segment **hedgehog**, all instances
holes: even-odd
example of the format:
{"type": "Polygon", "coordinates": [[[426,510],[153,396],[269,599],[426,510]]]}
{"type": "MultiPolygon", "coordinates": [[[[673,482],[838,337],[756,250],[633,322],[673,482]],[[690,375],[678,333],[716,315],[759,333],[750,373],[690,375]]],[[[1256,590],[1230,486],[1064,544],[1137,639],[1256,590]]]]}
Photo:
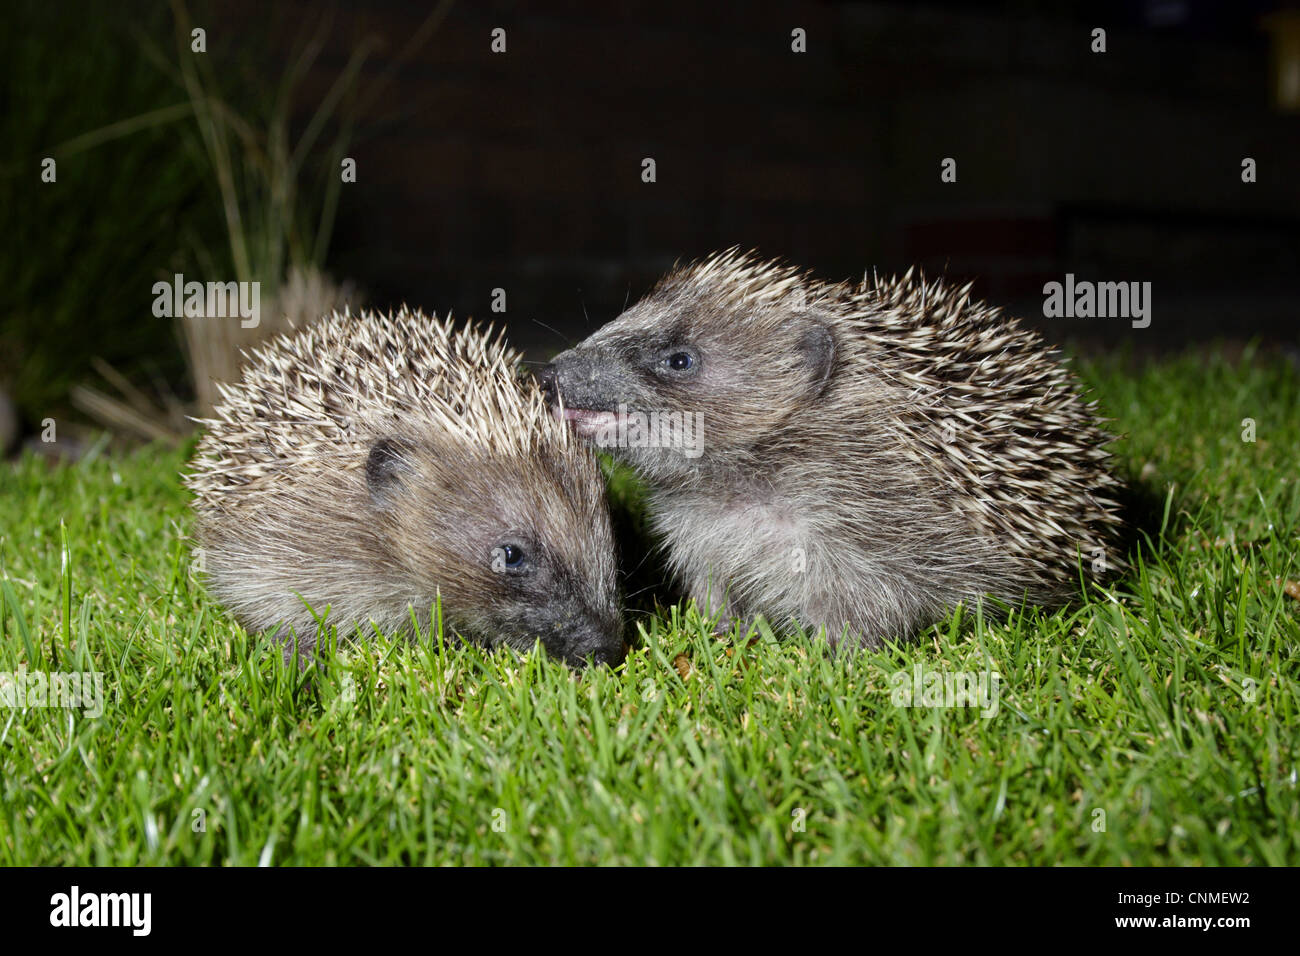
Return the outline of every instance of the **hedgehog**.
{"type": "Polygon", "coordinates": [[[1104,574],[1120,567],[1117,481],[1108,470],[1111,437],[1075,378],[1038,334],[951,284],[914,274],[850,283],[821,282],[805,271],[733,249],[672,270],[642,300],[550,363],[539,376],[558,417],[640,473],[647,486],[653,528],[666,548],[667,562],[686,592],[723,629],[755,617],[824,633],[830,642],[870,646],[911,638],[961,605],[991,600],[990,611],[1031,603],[1059,607],[1079,591],[1080,572],[1104,574]]]}
{"type": "Polygon", "coordinates": [[[310,659],[324,627],[333,625],[342,640],[374,633],[411,635],[417,621],[439,612],[443,626],[465,641],[527,649],[537,642],[572,666],[591,660],[614,665],[625,655],[614,548],[599,466],[590,452],[548,413],[544,398],[500,334],[402,308],[395,314],[335,312],[300,332],[284,334],[250,353],[241,382],[219,387],[220,398],[185,480],[194,495],[196,535],[210,592],[250,631],[276,630],[289,658],[295,651],[310,659]]]}

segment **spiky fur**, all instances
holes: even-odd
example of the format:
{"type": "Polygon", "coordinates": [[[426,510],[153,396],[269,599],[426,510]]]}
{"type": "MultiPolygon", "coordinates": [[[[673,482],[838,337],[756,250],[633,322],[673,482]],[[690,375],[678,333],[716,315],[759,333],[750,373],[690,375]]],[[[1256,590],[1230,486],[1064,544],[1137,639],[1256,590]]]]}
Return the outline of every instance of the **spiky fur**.
{"type": "Polygon", "coordinates": [[[553,363],[546,375],[570,410],[699,409],[705,416],[704,454],[696,460],[663,448],[612,449],[641,472],[650,485],[652,513],[674,570],[702,607],[729,617],[757,615],[826,629],[833,642],[846,630],[867,643],[912,635],[957,605],[991,595],[1009,603],[1061,604],[1076,589],[1079,562],[1118,567],[1116,482],[1107,469],[1109,439],[1073,377],[1034,332],[943,282],[906,276],[851,284],[820,282],[799,270],[732,250],[671,272],[640,302],[553,363]],[[692,374],[665,372],[663,357],[684,349],[698,353],[699,365],[692,374]]]}
{"type": "Polygon", "coordinates": [[[241,382],[223,387],[186,481],[194,493],[198,535],[211,591],[251,630],[288,625],[308,650],[317,636],[312,612],[326,612],[342,637],[373,623],[383,633],[409,631],[412,608],[423,619],[439,597],[449,627],[474,640],[527,647],[538,637],[552,652],[574,662],[592,653],[605,660],[621,656],[621,630],[613,547],[599,469],[591,455],[548,415],[540,392],[519,374],[519,357],[499,336],[404,309],[394,314],[332,314],[305,330],[278,338],[251,353],[241,382]],[[507,576],[492,561],[494,543],[527,540],[537,567],[507,576]],[[367,466],[379,442],[388,452],[367,466]]]}

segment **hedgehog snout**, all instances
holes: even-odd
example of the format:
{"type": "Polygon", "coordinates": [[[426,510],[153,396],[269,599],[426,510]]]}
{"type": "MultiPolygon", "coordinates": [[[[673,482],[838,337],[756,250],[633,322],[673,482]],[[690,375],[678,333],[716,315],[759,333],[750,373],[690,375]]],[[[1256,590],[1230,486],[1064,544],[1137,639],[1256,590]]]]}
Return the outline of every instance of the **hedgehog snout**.
{"type": "Polygon", "coordinates": [[[538,376],[538,382],[548,405],[555,407],[559,401],[557,373],[553,362],[541,370],[538,376]]]}
{"type": "Polygon", "coordinates": [[[555,357],[538,376],[542,388],[554,408],[562,401],[566,409],[604,411],[612,410],[615,396],[623,394],[619,363],[574,348],[555,357]]]}
{"type": "Polygon", "coordinates": [[[622,662],[628,650],[624,642],[622,620],[616,615],[609,619],[602,615],[588,614],[568,625],[561,638],[561,655],[569,664],[580,666],[588,661],[613,667],[622,662]]]}
{"type": "Polygon", "coordinates": [[[621,628],[616,636],[612,636],[604,629],[591,629],[569,635],[564,657],[570,664],[581,665],[589,661],[594,664],[614,667],[623,661],[627,652],[627,645],[622,641],[621,628]]]}

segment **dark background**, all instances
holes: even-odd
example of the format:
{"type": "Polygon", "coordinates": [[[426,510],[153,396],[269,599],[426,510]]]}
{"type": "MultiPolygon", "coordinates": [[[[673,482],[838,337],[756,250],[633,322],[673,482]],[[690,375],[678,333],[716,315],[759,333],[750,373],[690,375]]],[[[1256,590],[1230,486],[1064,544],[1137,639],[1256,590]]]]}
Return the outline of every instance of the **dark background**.
{"type": "MultiPolygon", "coordinates": [[[[506,322],[512,340],[540,360],[613,317],[674,262],[738,244],[839,279],[916,266],[975,284],[976,295],[1011,309],[1078,351],[1125,349],[1138,354],[1196,348],[1233,349],[1246,340],[1295,349],[1300,286],[1300,115],[1277,102],[1268,23],[1300,11],[1288,3],[1139,0],[1124,3],[938,2],[457,2],[414,57],[397,56],[435,6],[386,0],[362,5],[236,0],[187,8],[209,34],[209,60],[237,96],[272,98],[296,42],[323,22],[323,49],[302,82],[295,135],[360,43],[375,42],[359,81],[392,73],[383,96],[358,117],[352,147],[359,180],[343,187],[326,270],[359,286],[369,306],[411,305],[506,322]],[[1044,320],[1042,285],[1069,272],[1084,280],[1152,282],[1152,326],[1139,331],[1123,319],[1044,320]],[[958,182],[940,182],[942,158],[957,160],[958,182]],[[492,28],[507,30],[507,53],[490,52],[492,28]],[[1091,53],[1093,27],[1107,29],[1107,53],[1091,53]],[[791,29],[807,30],[807,53],[791,52],[791,29]],[[642,158],[656,159],[658,182],[641,182],[642,158]],[[1242,158],[1256,159],[1258,182],[1242,183],[1242,158]],[[505,316],[490,313],[494,288],[507,291],[505,316]]],[[[61,160],[58,189],[35,185],[41,155],[81,132],[184,99],[174,80],[140,54],[144,43],[172,44],[173,10],[166,3],[72,4],[18,0],[0,49],[10,80],[0,91],[4,230],[0,282],[0,387],[10,388],[30,431],[102,355],[133,382],[186,394],[185,364],[173,323],[150,316],[152,281],[183,268],[208,280],[232,278],[218,267],[205,274],[182,251],[221,232],[211,175],[176,159],[197,151],[181,124],[143,132],[61,160]]]]}
{"type": "MultiPolygon", "coordinates": [[[[361,181],[345,194],[333,261],[339,271],[359,279],[379,302],[402,300],[486,316],[492,287],[507,289],[511,336],[543,352],[560,344],[534,318],[572,337],[610,318],[674,261],[737,244],[838,277],[917,266],[975,282],[977,295],[1041,316],[1042,283],[1073,271],[1078,278],[1153,282],[1154,322],[1144,331],[1112,319],[1056,323],[1051,332],[1087,345],[1173,348],[1207,337],[1295,339],[1300,268],[1300,120],[1271,106],[1268,40],[1258,22],[1273,4],[1180,2],[1080,3],[654,3],[461,4],[393,89],[400,115],[386,132],[356,147],[361,181]],[[487,38],[494,25],[508,30],[508,54],[492,55],[487,38]],[[951,155],[959,163],[957,184],[940,182],[940,160],[951,155]],[[1089,52],[1094,26],[1107,28],[1107,54],[1089,52]],[[791,53],[790,31],[807,30],[808,53],[791,53]],[[641,183],[640,161],[656,158],[658,182],[641,183]],[[1257,159],[1258,182],[1241,183],[1241,160],[1257,159]]],[[[389,2],[353,24],[399,37],[419,20],[421,8],[389,2]]]]}

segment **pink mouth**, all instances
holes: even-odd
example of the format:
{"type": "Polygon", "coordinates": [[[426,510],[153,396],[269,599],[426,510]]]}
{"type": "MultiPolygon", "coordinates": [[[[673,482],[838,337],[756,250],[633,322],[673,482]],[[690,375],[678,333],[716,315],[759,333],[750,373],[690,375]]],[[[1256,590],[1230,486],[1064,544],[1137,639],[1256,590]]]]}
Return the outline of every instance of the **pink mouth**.
{"type": "MultiPolygon", "coordinates": [[[[563,418],[570,423],[578,434],[585,436],[590,436],[603,429],[616,428],[619,422],[619,415],[615,412],[596,411],[587,409],[563,408],[563,418]]],[[[561,411],[557,408],[556,413],[558,418],[561,411]]]]}

